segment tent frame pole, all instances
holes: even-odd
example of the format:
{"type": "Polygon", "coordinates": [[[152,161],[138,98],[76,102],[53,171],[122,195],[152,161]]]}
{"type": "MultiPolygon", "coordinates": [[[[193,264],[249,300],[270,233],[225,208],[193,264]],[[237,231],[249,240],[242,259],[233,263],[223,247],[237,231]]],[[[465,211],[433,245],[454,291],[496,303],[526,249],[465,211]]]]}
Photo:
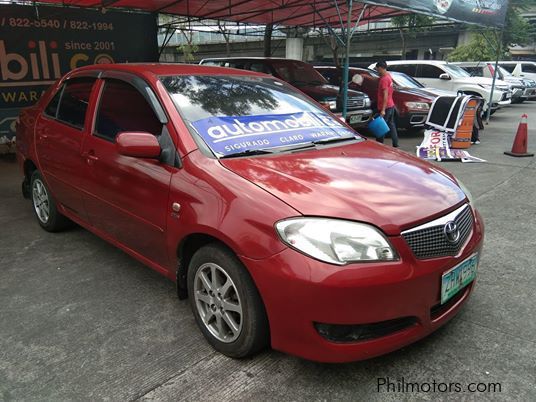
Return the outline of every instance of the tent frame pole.
{"type": "Polygon", "coordinates": [[[349,69],[349,62],[352,38],[369,5],[364,4],[359,16],[356,21],[354,27],[352,27],[352,18],[353,0],[347,0],[347,14],[346,29],[342,24],[341,27],[342,32],[345,36],[344,42],[345,44],[345,53],[343,69],[342,86],[341,90],[342,94],[342,117],[346,120],[348,109],[348,101],[349,69]]]}
{"type": "Polygon", "coordinates": [[[492,106],[493,104],[493,98],[495,90],[498,71],[499,61],[502,50],[502,44],[504,32],[504,25],[501,30],[499,40],[497,46],[496,59],[495,64],[492,84],[488,106],[486,114],[486,125],[488,125],[490,120],[492,106]]]}

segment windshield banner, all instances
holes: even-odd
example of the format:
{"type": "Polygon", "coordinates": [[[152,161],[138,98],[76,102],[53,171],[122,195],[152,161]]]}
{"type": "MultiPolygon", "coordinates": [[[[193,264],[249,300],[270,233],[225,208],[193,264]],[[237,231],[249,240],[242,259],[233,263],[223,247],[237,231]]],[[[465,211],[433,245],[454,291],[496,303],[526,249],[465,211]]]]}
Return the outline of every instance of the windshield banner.
{"type": "Polygon", "coordinates": [[[489,26],[503,27],[508,5],[508,0],[382,0],[370,0],[369,3],[398,8],[416,13],[422,13],[453,20],[489,26]]]}
{"type": "Polygon", "coordinates": [[[355,136],[354,132],[327,114],[307,112],[300,113],[248,116],[232,117],[212,117],[196,121],[191,124],[210,148],[221,157],[241,152],[290,146],[343,137],[355,136]]]}

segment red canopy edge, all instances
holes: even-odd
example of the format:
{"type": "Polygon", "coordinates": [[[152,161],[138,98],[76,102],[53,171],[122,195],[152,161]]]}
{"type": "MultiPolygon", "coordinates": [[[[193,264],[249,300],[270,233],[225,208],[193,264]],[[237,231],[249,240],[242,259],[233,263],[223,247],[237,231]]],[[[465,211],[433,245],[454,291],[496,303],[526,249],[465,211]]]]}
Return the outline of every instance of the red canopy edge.
{"type": "MultiPolygon", "coordinates": [[[[38,3],[46,3],[61,6],[73,6],[87,8],[123,9],[164,13],[199,19],[210,19],[257,24],[270,24],[288,26],[321,27],[328,24],[332,27],[346,26],[348,12],[346,0],[337,0],[339,13],[333,0],[152,0],[148,1],[138,0],[106,0],[102,1],[84,0],[59,1],[55,0],[43,0],[38,3]]],[[[383,19],[398,15],[407,14],[408,11],[382,6],[369,5],[360,21],[361,25],[372,20],[383,19]]],[[[366,3],[356,1],[353,5],[351,16],[351,21],[357,21],[366,3]]]]}

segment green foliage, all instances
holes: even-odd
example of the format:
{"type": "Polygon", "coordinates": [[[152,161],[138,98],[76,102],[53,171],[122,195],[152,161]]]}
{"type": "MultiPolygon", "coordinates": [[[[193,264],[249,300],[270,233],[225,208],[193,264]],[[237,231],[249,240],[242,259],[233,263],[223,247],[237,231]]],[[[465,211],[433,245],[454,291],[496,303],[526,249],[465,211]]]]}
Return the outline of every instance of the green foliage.
{"type": "Polygon", "coordinates": [[[187,43],[183,43],[177,47],[177,50],[180,51],[183,55],[183,61],[186,62],[191,62],[195,60],[194,54],[199,50],[198,45],[194,44],[187,43]]]}
{"type": "Polygon", "coordinates": [[[494,60],[496,57],[496,53],[482,34],[477,34],[468,44],[458,46],[453,52],[451,52],[448,57],[448,61],[473,61],[494,60]]]}

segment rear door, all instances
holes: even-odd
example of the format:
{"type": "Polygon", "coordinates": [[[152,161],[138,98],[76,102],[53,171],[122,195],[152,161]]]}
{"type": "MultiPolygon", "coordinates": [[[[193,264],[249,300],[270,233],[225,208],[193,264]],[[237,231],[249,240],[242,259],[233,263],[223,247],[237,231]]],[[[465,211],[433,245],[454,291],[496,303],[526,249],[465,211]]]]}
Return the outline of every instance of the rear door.
{"type": "Polygon", "coordinates": [[[88,112],[96,77],[86,76],[75,76],[66,80],[58,90],[36,122],[36,147],[39,164],[45,179],[54,197],[63,207],[83,220],[87,220],[82,201],[82,190],[80,186],[80,175],[83,170],[85,162],[81,155],[83,143],[88,133],[90,122],[90,117],[88,112]]]}
{"type": "Polygon", "coordinates": [[[176,153],[162,109],[149,86],[140,79],[119,74],[114,78],[104,78],[100,85],[100,91],[92,131],[84,144],[83,153],[86,159],[85,205],[93,226],[104,232],[132,250],[160,266],[167,266],[169,261],[165,241],[166,220],[170,207],[168,201],[171,176],[177,170],[174,163],[176,153]],[[147,132],[157,137],[163,149],[161,160],[137,158],[120,155],[117,151],[115,141],[117,135],[122,132],[147,132]],[[160,108],[155,113],[155,106],[160,108]]]}

